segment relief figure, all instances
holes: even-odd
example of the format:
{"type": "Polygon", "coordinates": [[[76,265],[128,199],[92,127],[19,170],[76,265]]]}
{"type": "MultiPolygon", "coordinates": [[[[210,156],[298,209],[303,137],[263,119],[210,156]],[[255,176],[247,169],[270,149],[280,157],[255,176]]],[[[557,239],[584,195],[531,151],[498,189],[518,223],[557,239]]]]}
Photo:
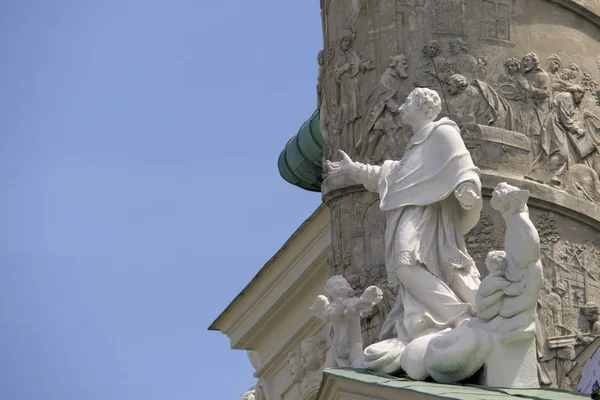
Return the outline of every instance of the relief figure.
{"type": "Polygon", "coordinates": [[[371,160],[382,138],[388,136],[392,145],[399,146],[396,136],[401,124],[399,110],[402,103],[408,94],[406,86],[407,78],[408,59],[405,55],[401,54],[390,58],[390,65],[381,76],[376,87],[367,99],[365,117],[360,131],[365,136],[357,144],[357,156],[359,160],[371,160]]]}
{"type": "Polygon", "coordinates": [[[438,91],[441,90],[441,81],[440,77],[446,64],[446,60],[440,56],[441,50],[438,41],[432,40],[427,43],[423,49],[423,56],[417,67],[415,86],[420,87],[427,88],[438,91]]]}
{"type": "Polygon", "coordinates": [[[523,57],[522,64],[523,75],[528,84],[524,89],[523,115],[525,119],[524,133],[530,137],[532,141],[532,148],[534,156],[537,156],[540,150],[540,145],[541,137],[544,127],[545,119],[549,109],[549,100],[552,92],[550,76],[539,67],[539,57],[534,53],[528,53],[523,57]]]}
{"type": "Polygon", "coordinates": [[[348,151],[352,151],[353,144],[356,143],[354,124],[360,117],[360,87],[359,76],[366,71],[374,68],[372,60],[366,60],[359,55],[353,48],[355,33],[350,30],[345,30],[342,35],[340,42],[340,48],[342,53],[338,56],[335,68],[335,78],[339,88],[339,121],[344,143],[342,147],[348,151]]]}
{"type": "Polygon", "coordinates": [[[505,73],[500,76],[497,84],[498,92],[505,101],[506,113],[506,118],[505,125],[506,129],[523,133],[524,131],[524,125],[523,104],[525,96],[525,90],[529,84],[521,72],[521,63],[519,59],[512,57],[504,62],[505,73]]]}
{"type": "Polygon", "coordinates": [[[460,126],[471,124],[491,125],[495,126],[504,127],[504,122],[506,113],[506,109],[503,101],[495,90],[486,83],[476,79],[469,84],[464,76],[455,73],[448,80],[448,89],[449,95],[447,99],[450,117],[453,120],[460,126]]]}
{"type": "Polygon", "coordinates": [[[475,57],[468,53],[466,42],[461,38],[455,38],[450,41],[449,45],[450,57],[447,58],[445,71],[448,77],[455,74],[459,74],[464,76],[469,81],[475,78],[479,65],[477,60],[475,57]]]}

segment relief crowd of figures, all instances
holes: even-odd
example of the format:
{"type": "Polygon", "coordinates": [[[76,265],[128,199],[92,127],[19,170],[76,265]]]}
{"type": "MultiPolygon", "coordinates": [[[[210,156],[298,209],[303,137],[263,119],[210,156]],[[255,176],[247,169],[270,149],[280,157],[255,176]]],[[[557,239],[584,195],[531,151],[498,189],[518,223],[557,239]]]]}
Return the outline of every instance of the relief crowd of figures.
{"type": "Polygon", "coordinates": [[[399,107],[413,88],[422,87],[437,91],[443,99],[442,116],[448,116],[462,127],[473,124],[486,125],[524,134],[530,143],[531,167],[525,178],[559,188],[594,202],[600,202],[600,150],[600,83],[576,63],[564,64],[558,55],[547,57],[544,70],[536,53],[527,53],[521,59],[512,57],[503,62],[504,73],[497,77],[489,77],[486,70],[487,58],[470,55],[465,41],[461,38],[451,39],[448,47],[449,57],[443,57],[439,41],[431,40],[425,46],[413,78],[408,75],[408,57],[403,54],[390,57],[389,67],[378,77],[371,92],[362,100],[360,86],[361,76],[374,68],[373,61],[365,59],[353,49],[355,35],[352,30],[344,30],[338,49],[327,49],[328,66],[323,51],[319,53],[318,105],[320,110],[321,128],[326,144],[324,158],[331,159],[340,148],[359,160],[377,163],[387,158],[399,158],[410,136],[400,121],[399,107]]]}

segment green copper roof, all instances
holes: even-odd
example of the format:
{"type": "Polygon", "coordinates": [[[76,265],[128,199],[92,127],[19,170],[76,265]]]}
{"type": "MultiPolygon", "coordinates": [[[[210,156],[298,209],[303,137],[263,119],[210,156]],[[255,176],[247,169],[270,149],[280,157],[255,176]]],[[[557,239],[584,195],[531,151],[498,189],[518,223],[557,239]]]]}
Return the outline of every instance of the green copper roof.
{"type": "Polygon", "coordinates": [[[406,377],[396,377],[364,370],[348,368],[325,369],[325,379],[332,378],[337,378],[361,382],[365,384],[405,390],[445,399],[463,399],[474,400],[478,399],[493,400],[505,400],[516,397],[540,400],[581,400],[585,398],[589,399],[589,395],[579,394],[579,393],[556,389],[500,389],[466,384],[462,385],[458,384],[454,385],[441,384],[430,382],[414,381],[406,377]]]}
{"type": "Polygon", "coordinates": [[[281,153],[278,160],[278,167],[280,174],[286,181],[303,189],[317,192],[321,192],[322,174],[323,140],[320,130],[320,123],[318,109],[300,128],[298,134],[290,139],[281,153]]]}

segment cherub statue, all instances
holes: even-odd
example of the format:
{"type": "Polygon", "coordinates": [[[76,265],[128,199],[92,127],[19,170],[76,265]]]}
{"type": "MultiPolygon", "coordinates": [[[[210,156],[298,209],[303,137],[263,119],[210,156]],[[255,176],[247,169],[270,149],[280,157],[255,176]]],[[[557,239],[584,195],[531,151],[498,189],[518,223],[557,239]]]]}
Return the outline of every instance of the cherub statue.
{"type": "Polygon", "coordinates": [[[490,320],[499,314],[502,304],[502,299],[504,295],[504,290],[512,283],[505,278],[505,273],[507,265],[506,256],[506,252],[502,251],[490,251],[487,256],[485,261],[485,265],[488,271],[488,276],[482,281],[476,296],[475,307],[478,317],[483,320],[490,320]]]}
{"type": "Polygon", "coordinates": [[[333,338],[326,363],[326,367],[348,367],[362,356],[363,348],[360,320],[361,314],[368,311],[382,300],[383,296],[382,290],[375,286],[368,287],[360,298],[352,297],[354,291],[344,277],[339,274],[328,279],[325,288],[327,296],[321,295],[317,296],[314,303],[309,309],[313,315],[331,323],[333,331],[333,338]]]}

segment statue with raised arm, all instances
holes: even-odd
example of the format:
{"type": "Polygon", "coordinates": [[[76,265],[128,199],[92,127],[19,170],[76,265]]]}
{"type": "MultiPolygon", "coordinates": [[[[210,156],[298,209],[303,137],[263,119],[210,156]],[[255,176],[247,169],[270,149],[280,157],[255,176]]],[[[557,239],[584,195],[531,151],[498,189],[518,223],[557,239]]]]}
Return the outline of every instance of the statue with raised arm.
{"type": "Polygon", "coordinates": [[[353,297],[354,291],[344,277],[339,274],[328,279],[325,287],[327,296],[319,295],[309,310],[313,315],[330,323],[333,331],[333,338],[325,363],[326,367],[349,367],[362,355],[363,347],[360,320],[361,314],[368,311],[380,302],[384,296],[382,290],[375,286],[368,287],[360,298],[353,297]]]}
{"type": "Polygon", "coordinates": [[[478,318],[471,320],[470,327],[483,329],[494,336],[494,348],[485,362],[480,383],[487,386],[518,388],[539,388],[536,338],[537,308],[539,295],[543,285],[543,270],[540,258],[540,241],[538,232],[530,219],[527,204],[529,192],[502,182],[495,187],[490,203],[491,207],[501,213],[506,225],[504,251],[491,251],[486,261],[490,274],[482,281],[476,300],[478,318]]]}
{"type": "Polygon", "coordinates": [[[480,174],[463,142],[458,125],[446,117],[434,122],[441,111],[441,99],[435,91],[425,88],[417,88],[411,92],[400,109],[403,124],[411,125],[413,133],[404,156],[400,161],[385,161],[382,166],[366,165],[353,161],[342,151],[343,161],[327,163],[331,175],[345,173],[368,189],[380,195],[380,208],[386,215],[385,246],[385,261],[389,285],[399,287],[395,304],[383,325],[380,336],[383,341],[365,348],[364,357],[354,366],[390,373],[403,369],[401,358],[404,348],[415,340],[465,323],[475,315],[474,304],[480,281],[475,263],[467,251],[464,235],[478,222],[482,206],[480,174]]]}

